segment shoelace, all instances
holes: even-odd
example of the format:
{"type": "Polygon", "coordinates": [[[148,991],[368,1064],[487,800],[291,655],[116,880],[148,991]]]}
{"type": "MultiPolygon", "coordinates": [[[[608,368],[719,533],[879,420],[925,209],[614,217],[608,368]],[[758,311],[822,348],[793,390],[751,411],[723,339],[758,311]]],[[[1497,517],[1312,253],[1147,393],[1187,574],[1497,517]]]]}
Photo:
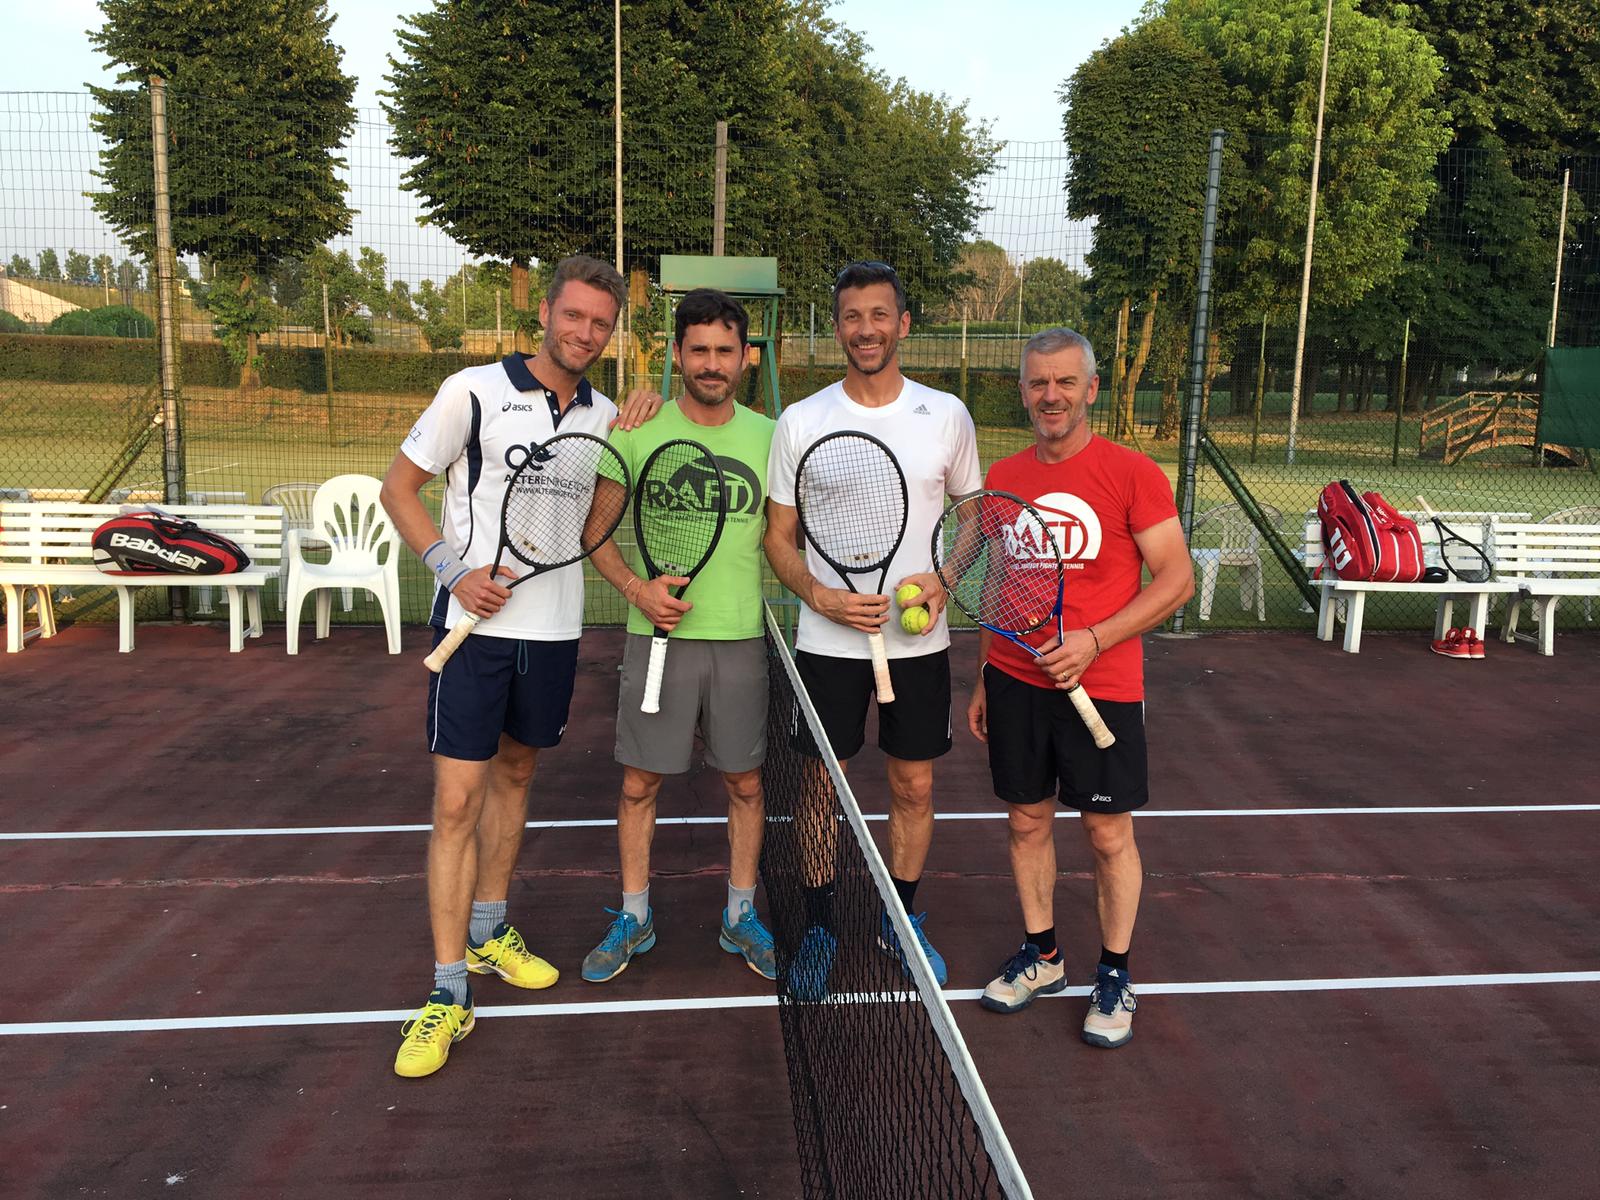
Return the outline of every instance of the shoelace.
{"type": "Polygon", "coordinates": [[[1036,950],[1029,945],[1025,945],[1007,962],[1002,972],[1002,978],[1009,983],[1013,982],[1021,975],[1029,971],[1038,963],[1042,961],[1036,950]]]}
{"type": "Polygon", "coordinates": [[[508,927],[506,932],[500,940],[502,949],[502,956],[522,960],[531,959],[532,955],[527,949],[519,933],[512,927],[508,927]]]}
{"type": "Polygon", "coordinates": [[[758,948],[765,949],[772,949],[774,945],[773,936],[761,921],[755,911],[751,909],[744,912],[737,923],[739,927],[747,927],[752,938],[758,948]]]}
{"type": "Polygon", "coordinates": [[[1129,989],[1129,981],[1120,975],[1098,977],[1091,996],[1091,1002],[1103,1015],[1110,1016],[1120,1006],[1130,1013],[1136,1011],[1137,1001],[1129,989]]]}
{"type": "MultiPolygon", "coordinates": [[[[448,1027],[454,1025],[453,1017],[448,1006],[436,1003],[429,1003],[424,1006],[405,1031],[405,1036],[410,1037],[416,1035],[420,1041],[431,1040],[441,1025],[448,1027]]],[[[454,1036],[454,1029],[448,1029],[450,1036],[454,1036]]]]}
{"type": "Polygon", "coordinates": [[[620,950],[626,947],[630,927],[638,927],[639,921],[624,910],[616,910],[607,908],[603,911],[613,914],[616,919],[612,922],[601,945],[602,950],[620,950]]]}

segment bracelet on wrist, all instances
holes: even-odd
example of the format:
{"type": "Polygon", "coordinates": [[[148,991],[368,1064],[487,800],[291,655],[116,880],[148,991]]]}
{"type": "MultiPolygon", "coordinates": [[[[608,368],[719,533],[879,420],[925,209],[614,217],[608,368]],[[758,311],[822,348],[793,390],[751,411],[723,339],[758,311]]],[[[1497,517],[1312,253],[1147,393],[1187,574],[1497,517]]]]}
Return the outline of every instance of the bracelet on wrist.
{"type": "Polygon", "coordinates": [[[1094,642],[1094,655],[1090,662],[1092,663],[1099,658],[1101,651],[1101,644],[1092,625],[1086,628],[1094,642]]]}

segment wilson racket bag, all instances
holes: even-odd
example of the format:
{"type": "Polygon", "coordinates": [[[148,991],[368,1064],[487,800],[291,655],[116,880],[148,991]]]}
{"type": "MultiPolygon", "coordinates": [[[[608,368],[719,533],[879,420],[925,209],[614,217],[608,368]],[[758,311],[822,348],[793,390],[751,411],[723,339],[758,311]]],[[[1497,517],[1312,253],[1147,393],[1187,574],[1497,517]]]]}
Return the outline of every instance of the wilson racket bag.
{"type": "Polygon", "coordinates": [[[101,524],[92,535],[92,556],[96,567],[107,574],[123,576],[154,574],[217,575],[237,572],[250,566],[249,556],[238,544],[223,536],[202,529],[194,523],[153,512],[124,513],[101,524]]]}
{"type": "Polygon", "coordinates": [[[1383,582],[1417,582],[1424,578],[1425,563],[1421,537],[1416,523],[1394,509],[1377,491],[1358,494],[1348,481],[1342,480],[1329,483],[1323,490],[1317,504],[1326,558],[1341,579],[1383,582]]]}

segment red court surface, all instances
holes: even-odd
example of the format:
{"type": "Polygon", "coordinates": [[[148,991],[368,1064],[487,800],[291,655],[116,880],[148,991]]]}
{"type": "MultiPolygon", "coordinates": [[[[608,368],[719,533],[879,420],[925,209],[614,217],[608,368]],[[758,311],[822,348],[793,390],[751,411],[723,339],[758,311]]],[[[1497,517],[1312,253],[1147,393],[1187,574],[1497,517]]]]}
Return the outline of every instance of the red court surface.
{"type": "MultiPolygon", "coordinates": [[[[380,630],[345,628],[287,658],[281,628],[229,656],[224,630],[142,625],[134,654],[117,655],[114,628],[78,626],[0,662],[0,948],[8,1002],[0,1020],[0,1197],[790,1197],[799,1194],[797,1156],[773,988],[715,945],[727,853],[720,782],[707,771],[669,783],[663,794],[652,882],[659,946],[608,985],[583,984],[577,970],[616,901],[611,744],[619,634],[589,634],[567,741],[540,763],[516,882],[510,916],[564,977],[545,993],[478,980],[479,1026],[435,1078],[401,1081],[390,1070],[400,1023],[427,992],[431,957],[423,895],[430,770],[421,737],[423,631],[407,630],[404,656],[384,656],[380,630]]],[[[1021,936],[999,805],[989,793],[985,752],[960,726],[975,644],[957,638],[957,747],[938,767],[939,826],[918,903],[952,969],[947,996],[1037,1197],[1600,1196],[1600,885],[1594,715],[1600,708],[1600,637],[1563,633],[1554,658],[1492,642],[1482,663],[1436,658],[1422,637],[1369,634],[1355,657],[1296,632],[1147,640],[1153,805],[1136,823],[1148,878],[1132,962],[1142,1000],[1133,1043],[1112,1053],[1080,1044],[1084,986],[1010,1017],[983,1011],[974,998],[1021,936]]],[[[1088,863],[1076,822],[1061,820],[1058,923],[1077,983],[1087,984],[1098,947],[1088,863]]],[[[880,758],[868,750],[850,768],[864,810],[885,811],[880,758]]]]}

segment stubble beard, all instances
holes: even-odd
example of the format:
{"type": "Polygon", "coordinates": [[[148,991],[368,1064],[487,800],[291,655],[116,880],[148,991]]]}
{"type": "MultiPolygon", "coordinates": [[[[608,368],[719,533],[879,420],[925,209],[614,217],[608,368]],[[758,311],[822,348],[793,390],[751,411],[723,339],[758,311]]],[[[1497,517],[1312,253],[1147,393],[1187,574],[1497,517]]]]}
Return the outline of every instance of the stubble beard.
{"type": "Polygon", "coordinates": [[[730,380],[717,382],[725,382],[725,392],[720,396],[711,396],[702,393],[698,388],[699,381],[685,376],[684,381],[685,389],[692,399],[700,404],[710,408],[718,408],[730,402],[733,398],[735,390],[734,382],[730,380]]]}

